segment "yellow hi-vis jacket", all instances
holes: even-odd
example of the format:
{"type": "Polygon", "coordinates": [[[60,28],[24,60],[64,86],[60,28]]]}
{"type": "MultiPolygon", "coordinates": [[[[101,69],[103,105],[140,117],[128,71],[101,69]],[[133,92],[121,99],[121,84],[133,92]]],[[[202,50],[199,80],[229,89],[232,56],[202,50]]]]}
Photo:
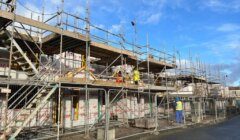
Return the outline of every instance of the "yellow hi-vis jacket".
{"type": "Polygon", "coordinates": [[[140,79],[140,74],[138,70],[134,70],[133,77],[134,82],[135,81],[139,81],[140,79]]]}
{"type": "Polygon", "coordinates": [[[176,104],[176,110],[180,111],[183,110],[183,106],[181,101],[177,101],[176,104]]]}

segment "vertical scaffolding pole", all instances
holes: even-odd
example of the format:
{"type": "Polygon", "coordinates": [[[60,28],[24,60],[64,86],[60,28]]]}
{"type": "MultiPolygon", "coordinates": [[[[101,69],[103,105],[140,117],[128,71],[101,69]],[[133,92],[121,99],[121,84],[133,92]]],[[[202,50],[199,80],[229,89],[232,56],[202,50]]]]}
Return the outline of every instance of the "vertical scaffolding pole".
{"type": "Polygon", "coordinates": [[[86,55],[85,53],[86,57],[86,61],[85,78],[85,136],[88,137],[89,137],[89,114],[90,116],[89,111],[89,96],[88,83],[90,76],[89,70],[90,68],[90,18],[89,7],[90,9],[89,5],[89,3],[90,5],[89,0],[87,0],[86,5],[86,55]]]}
{"type": "Polygon", "coordinates": [[[217,105],[217,99],[213,100],[215,101],[215,105],[214,103],[215,109],[215,120],[219,119],[218,118],[218,114],[217,105]]]}
{"type": "MultiPolygon", "coordinates": [[[[125,63],[126,65],[126,61],[123,55],[124,44],[125,38],[124,40],[124,35],[123,30],[120,36],[121,36],[121,41],[119,42],[121,46],[121,65],[122,69],[125,63]]],[[[126,92],[123,92],[123,96],[124,94],[125,93],[126,93],[126,100],[127,98],[127,90],[126,92]]],[[[128,124],[128,114],[127,117],[126,121],[127,119],[127,126],[128,124]]],[[[124,69],[124,75],[126,75],[126,71],[124,69]]],[[[124,88],[122,83],[122,85],[122,91],[124,88]]],[[[124,112],[123,114],[123,118],[125,118],[124,112]]],[[[122,120],[125,122],[125,119],[122,120]]],[[[108,135],[107,133],[107,137],[108,139],[108,135]]],[[[124,96],[123,97],[124,99],[124,96]]],[[[108,98],[109,100],[109,97],[108,98]]],[[[109,126],[109,123],[108,124],[109,126]]]]}
{"type": "Polygon", "coordinates": [[[226,98],[224,96],[224,104],[223,102],[224,106],[223,104],[224,113],[224,117],[225,119],[227,114],[226,113],[227,108],[226,103],[226,98]]]}
{"type": "Polygon", "coordinates": [[[167,92],[167,118],[169,122],[170,120],[170,111],[169,108],[170,110],[169,99],[169,92],[167,92]]]}
{"type": "MultiPolygon", "coordinates": [[[[186,123],[186,108],[185,104],[186,102],[184,97],[183,108],[183,115],[184,121],[183,119],[184,123],[185,125],[186,123]]],[[[183,101],[183,100],[182,99],[182,101],[183,101]]]]}
{"type": "Polygon", "coordinates": [[[159,95],[155,94],[155,131],[157,131],[158,127],[158,110],[157,97],[159,95]]]}
{"type": "MultiPolygon", "coordinates": [[[[62,55],[63,39],[63,22],[62,24],[63,16],[64,0],[61,1],[62,6],[61,4],[62,8],[61,6],[60,25],[61,30],[60,45],[60,67],[59,65],[60,69],[60,78],[62,75],[62,67],[61,63],[62,59],[62,55]]],[[[57,140],[59,140],[60,132],[60,121],[61,117],[60,119],[61,115],[61,82],[59,79],[59,83],[58,96],[58,111],[57,126],[57,140]]]]}
{"type": "MultiPolygon", "coordinates": [[[[129,126],[128,117],[128,112],[126,115],[127,120],[126,118],[126,122],[127,121],[126,123],[128,127],[129,126]]],[[[125,99],[126,103],[127,105],[128,93],[129,92],[126,92],[126,101],[125,99]]]]}
{"type": "MultiPolygon", "coordinates": [[[[170,119],[170,111],[169,98],[169,93],[167,85],[168,81],[166,73],[166,64],[163,69],[164,69],[165,75],[164,73],[165,77],[165,85],[167,96],[167,118],[169,122],[170,119]]],[[[165,55],[164,58],[165,60],[165,55]]]]}
{"type": "Polygon", "coordinates": [[[110,116],[109,109],[110,109],[109,102],[109,95],[110,89],[105,95],[105,107],[106,105],[105,112],[105,140],[108,140],[109,136],[108,137],[109,132],[108,134],[109,126],[109,114],[110,116]]]}
{"type": "Polygon", "coordinates": [[[202,118],[204,119],[206,114],[206,97],[204,97],[203,100],[203,113],[202,116],[203,114],[202,118]]]}
{"type": "MultiPolygon", "coordinates": [[[[10,87],[10,83],[9,85],[11,78],[11,68],[12,62],[13,46],[13,37],[14,33],[15,19],[15,10],[14,11],[14,16],[11,26],[12,26],[11,29],[11,42],[9,56],[8,76],[8,80],[7,89],[11,88],[10,87]]],[[[8,102],[9,94],[7,91],[5,99],[6,100],[5,104],[4,119],[4,135],[3,133],[4,139],[8,139],[6,138],[7,136],[7,126],[8,120],[7,122],[8,116],[8,102]]],[[[12,3],[12,7],[13,5],[14,9],[16,9],[16,0],[13,0],[12,3]]]]}
{"type": "Polygon", "coordinates": [[[87,84],[86,82],[85,89],[85,136],[88,137],[89,137],[89,93],[87,84]]]}
{"type": "Polygon", "coordinates": [[[152,117],[152,101],[150,87],[150,72],[149,57],[149,53],[150,55],[149,50],[149,42],[148,33],[147,36],[147,63],[148,77],[148,89],[149,103],[150,113],[150,117],[152,117]]]}

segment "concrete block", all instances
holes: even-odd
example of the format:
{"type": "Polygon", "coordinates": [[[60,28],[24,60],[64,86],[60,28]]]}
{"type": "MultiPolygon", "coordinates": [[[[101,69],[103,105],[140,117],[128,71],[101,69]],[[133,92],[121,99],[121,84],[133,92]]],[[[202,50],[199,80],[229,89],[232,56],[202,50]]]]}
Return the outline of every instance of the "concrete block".
{"type": "Polygon", "coordinates": [[[151,128],[155,128],[156,127],[155,120],[154,118],[146,118],[146,121],[145,128],[150,129],[151,128]]]}
{"type": "Polygon", "coordinates": [[[135,126],[139,128],[145,128],[145,120],[142,118],[138,119],[135,119],[135,126]]]}
{"type": "MultiPolygon", "coordinates": [[[[100,128],[100,129],[97,130],[97,140],[105,140],[105,129],[100,128]]],[[[115,129],[113,128],[111,129],[109,129],[108,132],[108,140],[114,140],[115,138],[115,129]]]]}
{"type": "Polygon", "coordinates": [[[146,129],[155,128],[156,127],[155,120],[154,118],[141,118],[139,119],[135,119],[135,126],[139,128],[148,128],[146,129]]]}
{"type": "Polygon", "coordinates": [[[192,122],[196,123],[200,123],[201,122],[201,118],[198,116],[192,116],[192,122]]]}

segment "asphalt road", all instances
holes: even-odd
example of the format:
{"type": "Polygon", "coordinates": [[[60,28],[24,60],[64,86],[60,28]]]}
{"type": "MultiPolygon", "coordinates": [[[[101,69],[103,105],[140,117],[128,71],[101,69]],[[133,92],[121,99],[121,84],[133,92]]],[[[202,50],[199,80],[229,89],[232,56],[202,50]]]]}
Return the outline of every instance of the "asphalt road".
{"type": "Polygon", "coordinates": [[[240,116],[239,116],[232,119],[222,123],[216,125],[204,127],[188,129],[167,134],[159,135],[155,137],[149,138],[152,140],[240,140],[240,116]]]}

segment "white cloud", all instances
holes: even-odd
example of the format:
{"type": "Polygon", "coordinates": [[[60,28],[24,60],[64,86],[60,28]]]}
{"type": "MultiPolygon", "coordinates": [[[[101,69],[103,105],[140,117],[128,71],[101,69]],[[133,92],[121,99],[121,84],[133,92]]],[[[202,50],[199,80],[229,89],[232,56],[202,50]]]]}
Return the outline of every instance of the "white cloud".
{"type": "Polygon", "coordinates": [[[114,26],[113,24],[109,30],[109,32],[115,33],[119,33],[121,31],[122,25],[120,24],[114,24],[114,26]]]}
{"type": "Polygon", "coordinates": [[[121,11],[122,13],[122,9],[124,6],[123,2],[124,4],[124,2],[117,0],[112,0],[104,1],[104,2],[101,0],[94,0],[94,2],[92,2],[91,7],[91,8],[95,8],[95,7],[99,9],[101,11],[107,13],[115,13],[117,15],[122,14],[121,11]]]}
{"type": "Polygon", "coordinates": [[[38,4],[37,2],[33,2],[27,1],[25,2],[17,3],[17,14],[20,15],[30,18],[31,18],[31,14],[32,14],[32,18],[35,20],[40,20],[42,19],[43,5],[41,4],[44,4],[44,15],[45,13],[44,18],[46,19],[50,18],[52,15],[50,14],[53,14],[57,12],[57,7],[52,4],[51,2],[47,3],[47,1],[38,4]]]}
{"type": "Polygon", "coordinates": [[[167,14],[163,14],[165,8],[170,8],[168,9],[174,10],[178,8],[184,9],[185,10],[189,10],[189,6],[186,4],[185,0],[142,0],[142,4],[144,7],[145,8],[137,12],[138,21],[143,24],[158,24],[163,15],[166,17],[169,15],[167,14]]]}
{"type": "Polygon", "coordinates": [[[228,48],[235,49],[240,49],[240,34],[232,34],[230,35],[227,36],[228,43],[227,41],[228,44],[226,44],[230,47],[228,48]]]}
{"type": "Polygon", "coordinates": [[[78,6],[74,7],[74,11],[73,9],[74,13],[76,13],[77,15],[81,14],[79,15],[85,15],[86,11],[84,7],[82,6],[78,6]]]}
{"type": "Polygon", "coordinates": [[[161,7],[167,3],[167,0],[142,0],[143,4],[151,6],[160,6],[161,7]]]}
{"type": "Polygon", "coordinates": [[[186,41],[184,42],[189,42],[193,41],[193,38],[191,36],[184,34],[180,34],[179,36],[179,40],[186,41]]]}
{"type": "Polygon", "coordinates": [[[237,24],[227,23],[225,24],[224,24],[217,28],[217,31],[226,32],[236,31],[240,29],[240,25],[237,24]]]}
{"type": "Polygon", "coordinates": [[[174,9],[181,8],[186,10],[190,10],[189,9],[188,1],[186,0],[142,0],[142,3],[147,6],[149,6],[155,9],[161,9],[165,7],[166,7],[170,8],[174,10],[174,9]]]}
{"type": "Polygon", "coordinates": [[[147,11],[142,11],[138,13],[138,16],[137,21],[139,21],[139,23],[144,24],[155,24],[159,23],[161,16],[162,15],[161,12],[155,11],[149,11],[145,10],[147,11]]]}
{"type": "Polygon", "coordinates": [[[240,34],[234,33],[230,34],[224,34],[223,36],[219,36],[209,41],[198,45],[205,47],[209,55],[214,56],[219,58],[218,62],[216,62],[215,66],[219,66],[221,70],[221,71],[228,75],[227,82],[230,84],[235,84],[233,83],[240,79],[240,55],[240,34]]]}
{"type": "Polygon", "coordinates": [[[214,11],[220,12],[224,11],[224,12],[228,11],[233,12],[240,12],[240,1],[238,0],[226,0],[228,1],[224,0],[202,0],[203,4],[202,6],[205,8],[208,8],[214,11]]]}
{"type": "Polygon", "coordinates": [[[148,17],[144,23],[147,24],[157,24],[159,22],[161,15],[160,13],[155,13],[157,14],[153,14],[148,17]]]}
{"type": "Polygon", "coordinates": [[[60,5],[62,1],[63,0],[50,0],[51,3],[55,5],[60,5]]]}
{"type": "Polygon", "coordinates": [[[41,13],[41,10],[38,8],[40,7],[38,7],[32,3],[28,2],[27,2],[24,4],[24,8],[22,5],[18,5],[19,7],[17,10],[17,14],[22,15],[22,16],[31,18],[31,15],[33,19],[38,20],[38,16],[42,16],[40,14],[36,14],[36,13],[41,13]],[[37,12],[35,13],[32,12],[32,11],[37,12]]]}
{"type": "Polygon", "coordinates": [[[207,0],[206,2],[205,0],[205,5],[209,7],[219,7],[223,6],[222,2],[219,0],[207,0]]]}

